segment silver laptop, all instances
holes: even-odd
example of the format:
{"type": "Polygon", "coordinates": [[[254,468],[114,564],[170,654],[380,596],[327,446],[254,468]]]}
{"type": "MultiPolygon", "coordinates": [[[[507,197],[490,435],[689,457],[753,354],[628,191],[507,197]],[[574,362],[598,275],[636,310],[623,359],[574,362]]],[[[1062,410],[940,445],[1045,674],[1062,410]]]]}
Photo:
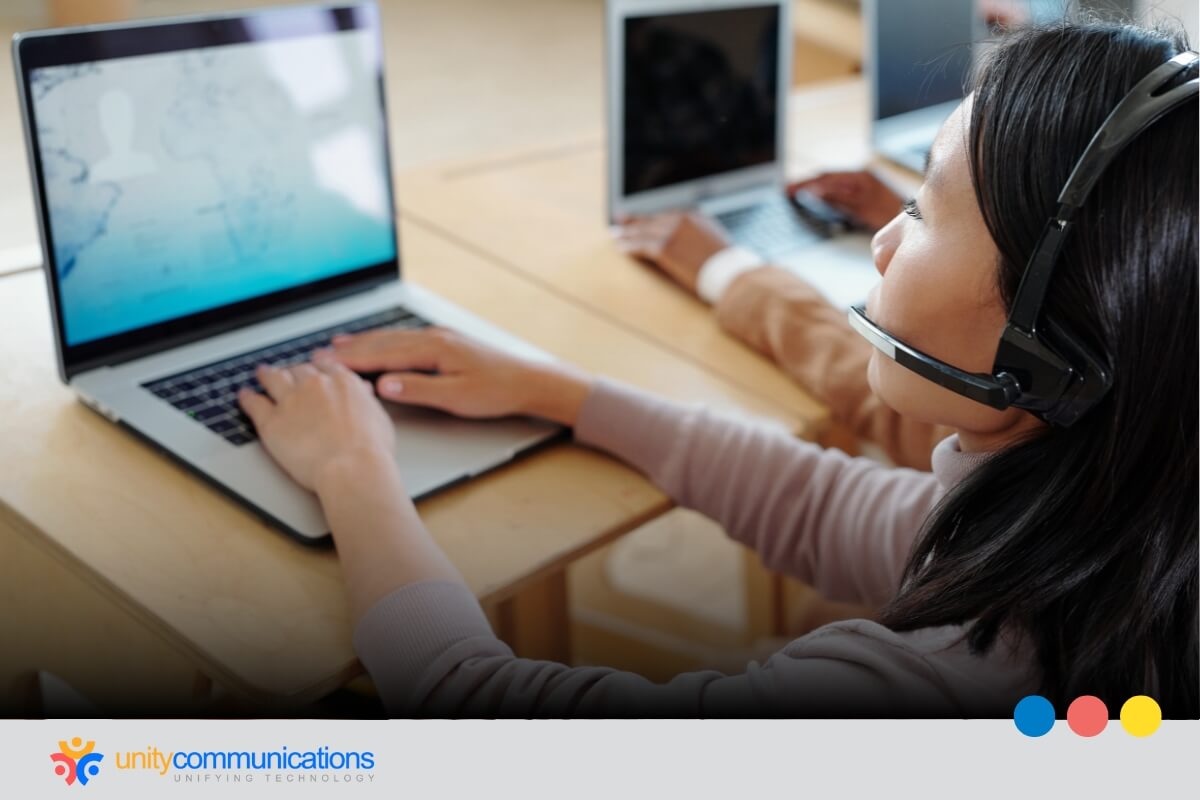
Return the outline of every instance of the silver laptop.
{"type": "Polygon", "coordinates": [[[735,240],[806,279],[840,307],[861,302],[879,278],[871,260],[869,235],[847,230],[845,220],[811,196],[792,202],[784,194],[792,35],[789,0],[607,0],[608,215],[610,223],[627,216],[695,207],[720,221],[735,240]]]}
{"type": "Polygon", "coordinates": [[[881,156],[923,175],[931,146],[942,124],[962,99],[964,87],[972,64],[972,42],[986,30],[984,21],[973,0],[865,0],[864,7],[866,65],[871,91],[872,145],[881,156]]]}
{"type": "MultiPolygon", "coordinates": [[[[280,527],[307,542],[325,539],[329,528],[314,497],[294,484],[270,459],[237,406],[236,391],[255,384],[253,369],[260,363],[284,365],[305,360],[338,333],[445,325],[522,356],[541,360],[545,354],[402,278],[389,160],[378,11],[372,3],[349,6],[284,8],[232,15],[18,34],[13,49],[37,202],[60,374],[87,405],[164,451],[280,527]]],[[[561,433],[561,428],[533,421],[466,422],[437,413],[391,408],[399,440],[397,458],[407,489],[417,497],[493,468],[561,433]]]]}

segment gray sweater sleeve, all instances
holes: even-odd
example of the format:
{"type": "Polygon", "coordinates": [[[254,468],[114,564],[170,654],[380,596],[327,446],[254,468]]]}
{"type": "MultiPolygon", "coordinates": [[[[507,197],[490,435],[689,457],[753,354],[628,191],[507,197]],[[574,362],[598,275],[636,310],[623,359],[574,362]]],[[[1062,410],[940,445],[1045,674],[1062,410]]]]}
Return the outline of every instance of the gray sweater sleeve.
{"type": "MultiPolygon", "coordinates": [[[[911,639],[861,619],[835,624],[796,641],[762,664],[751,664],[742,675],[728,676],[712,671],[684,674],[665,684],[655,684],[635,674],[599,667],[576,667],[518,658],[493,634],[475,598],[462,583],[424,582],[403,587],[381,601],[362,618],[353,637],[356,651],[374,679],[390,713],[407,716],[559,717],[572,716],[886,716],[957,712],[955,698],[911,639]]],[[[800,442],[783,432],[665,402],[615,384],[601,383],[589,394],[576,428],[577,440],[616,454],[651,477],[677,500],[722,521],[733,536],[756,548],[772,564],[815,581],[833,595],[876,601],[893,591],[914,531],[934,500],[934,478],[905,470],[889,470],[800,442]]]]}
{"type": "Polygon", "coordinates": [[[831,625],[794,642],[761,664],[751,662],[744,673],[730,677],[715,671],[686,673],[660,685],[635,674],[602,667],[571,667],[557,663],[517,658],[492,632],[476,600],[462,583],[440,581],[414,584],[399,589],[371,609],[357,627],[354,643],[391,716],[515,718],[660,717],[820,717],[967,716],[968,709],[919,649],[873,622],[855,620],[831,625]]]}

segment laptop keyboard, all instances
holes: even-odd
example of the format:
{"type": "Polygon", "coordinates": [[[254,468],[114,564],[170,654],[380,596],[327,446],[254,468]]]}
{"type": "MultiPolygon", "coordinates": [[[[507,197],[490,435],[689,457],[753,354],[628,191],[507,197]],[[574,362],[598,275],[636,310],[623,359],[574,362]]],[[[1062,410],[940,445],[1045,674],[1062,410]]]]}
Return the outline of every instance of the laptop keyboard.
{"type": "Polygon", "coordinates": [[[418,328],[428,326],[428,322],[405,309],[397,307],[190,370],[142,384],[144,388],[234,445],[240,446],[256,440],[257,436],[251,423],[238,407],[237,394],[244,387],[262,391],[254,372],[259,365],[288,366],[307,361],[313,351],[329,345],[333,337],[340,334],[352,334],[380,328],[418,328]]]}
{"type": "Polygon", "coordinates": [[[742,244],[767,259],[779,258],[809,244],[828,239],[831,235],[826,226],[807,221],[795,205],[780,193],[778,197],[750,206],[717,215],[717,219],[738,244],[742,244]]]}

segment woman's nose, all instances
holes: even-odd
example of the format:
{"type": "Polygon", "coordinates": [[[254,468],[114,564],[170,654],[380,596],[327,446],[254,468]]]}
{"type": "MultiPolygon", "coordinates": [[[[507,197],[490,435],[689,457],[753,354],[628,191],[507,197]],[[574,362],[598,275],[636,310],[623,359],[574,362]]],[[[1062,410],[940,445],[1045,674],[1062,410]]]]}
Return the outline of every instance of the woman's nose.
{"type": "Polygon", "coordinates": [[[900,216],[899,214],[873,236],[871,246],[874,265],[882,277],[885,273],[897,248],[900,231],[900,216]]]}

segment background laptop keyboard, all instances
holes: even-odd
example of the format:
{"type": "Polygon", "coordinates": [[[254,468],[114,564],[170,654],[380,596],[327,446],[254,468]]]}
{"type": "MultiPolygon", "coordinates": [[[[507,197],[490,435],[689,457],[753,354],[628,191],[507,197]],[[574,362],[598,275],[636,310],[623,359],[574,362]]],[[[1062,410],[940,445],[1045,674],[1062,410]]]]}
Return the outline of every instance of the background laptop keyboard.
{"type": "Polygon", "coordinates": [[[146,389],[233,444],[240,446],[257,439],[252,425],[238,407],[237,394],[243,386],[262,391],[254,375],[258,365],[287,366],[307,361],[314,350],[328,346],[335,335],[357,333],[380,328],[421,328],[431,324],[406,309],[397,307],[246,353],[143,384],[146,389]]]}
{"type": "Polygon", "coordinates": [[[781,193],[778,197],[750,206],[733,210],[716,216],[721,225],[727,230],[736,242],[754,251],[767,260],[783,257],[805,246],[830,238],[833,232],[827,222],[814,219],[806,219],[802,211],[781,193]]]}

